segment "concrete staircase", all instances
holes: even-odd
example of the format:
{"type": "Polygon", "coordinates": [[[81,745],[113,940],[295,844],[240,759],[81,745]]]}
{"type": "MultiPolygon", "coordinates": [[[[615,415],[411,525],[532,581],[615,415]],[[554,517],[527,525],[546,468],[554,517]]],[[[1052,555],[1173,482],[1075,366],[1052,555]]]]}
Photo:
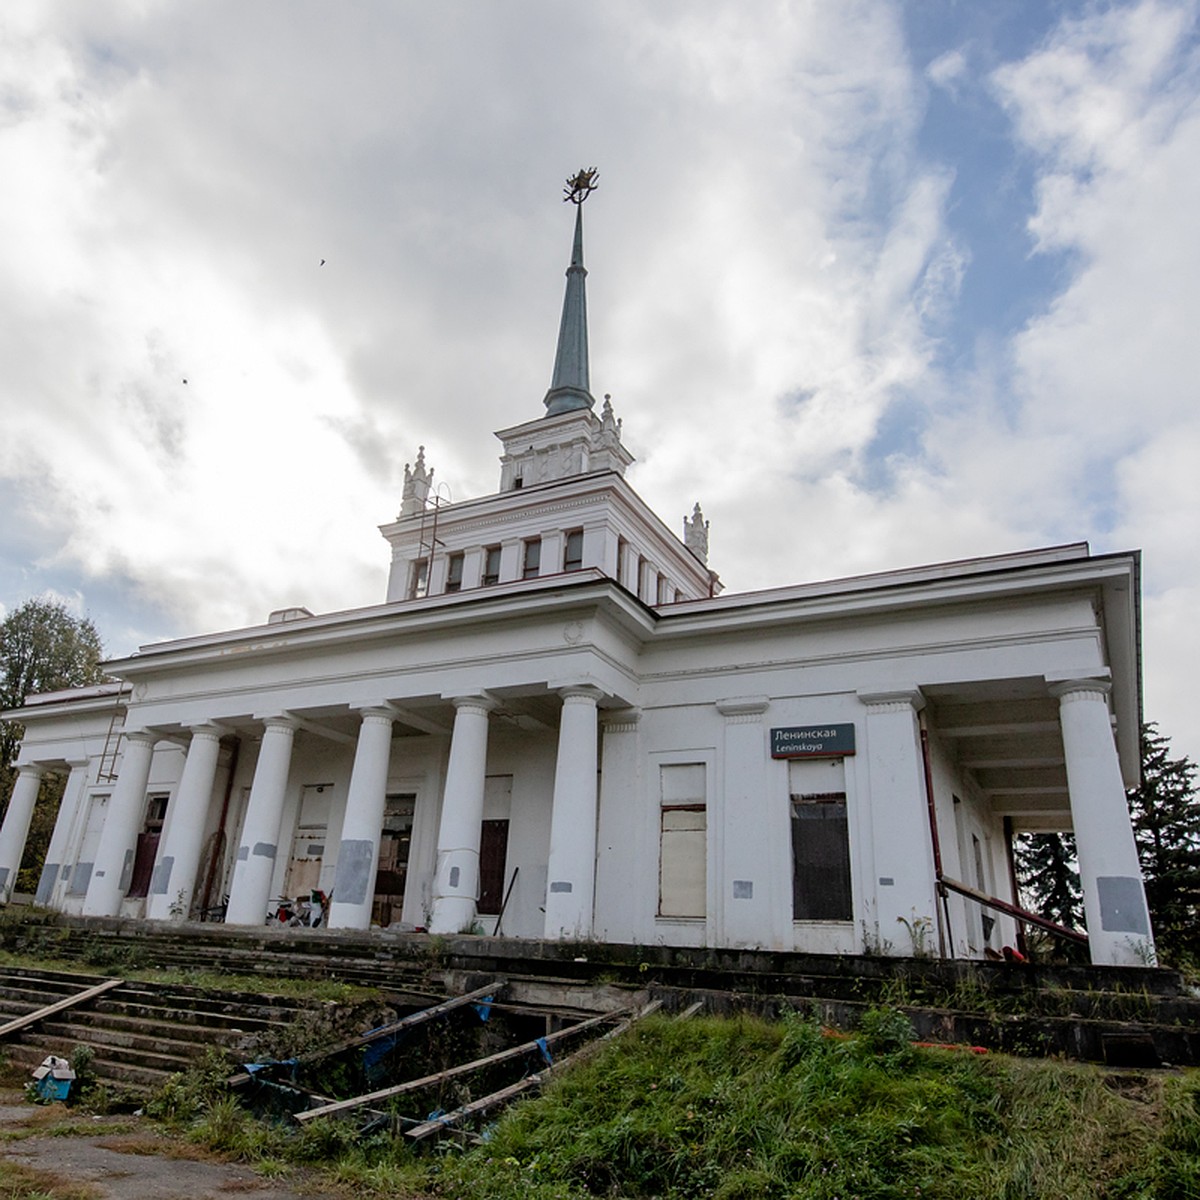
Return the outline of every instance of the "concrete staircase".
{"type": "MultiPolygon", "coordinates": [[[[6,1038],[2,1047],[9,1063],[31,1070],[50,1054],[70,1059],[77,1046],[86,1045],[93,1049],[92,1075],[114,1092],[147,1092],[160,1086],[171,1074],[184,1070],[212,1046],[227,1052],[231,1061],[251,1055],[260,1045],[283,1044],[299,1030],[309,1028],[322,1012],[323,1005],[277,996],[128,981],[90,1001],[45,1018],[6,1038]]],[[[65,972],[10,967],[0,968],[0,1024],[39,1010],[103,981],[103,977],[65,972]]]]}
{"type": "MultiPolygon", "coordinates": [[[[834,1027],[851,1028],[868,1007],[887,1004],[907,1012],[922,1040],[976,1045],[1026,1055],[1055,1054],[1117,1066],[1200,1065],[1200,999],[1174,971],[1144,968],[1108,968],[835,956],[528,941],[465,936],[445,938],[380,931],[365,933],[268,927],[258,929],[74,918],[31,912],[25,921],[12,909],[0,923],[0,948],[78,962],[80,970],[120,975],[134,967],[338,980],[376,988],[381,1002],[396,1010],[421,1008],[501,977],[509,981],[508,999],[565,1015],[594,1013],[627,1004],[635,993],[661,999],[670,1012],[701,1000],[708,1011],[749,1011],[772,1017],[792,1008],[810,1012],[834,1027]]],[[[70,1048],[72,1037],[105,1046],[103,1061],[121,1062],[117,1050],[127,1051],[128,1082],[153,1087],[154,1071],[176,1070],[196,1044],[235,1045],[262,1022],[295,1023],[298,1005],[273,997],[155,984],[130,984],[98,999],[91,1011],[124,1022],[107,1027],[89,1023],[81,1011],[47,1024],[38,1037],[60,1036],[56,1046],[70,1048]]]]}

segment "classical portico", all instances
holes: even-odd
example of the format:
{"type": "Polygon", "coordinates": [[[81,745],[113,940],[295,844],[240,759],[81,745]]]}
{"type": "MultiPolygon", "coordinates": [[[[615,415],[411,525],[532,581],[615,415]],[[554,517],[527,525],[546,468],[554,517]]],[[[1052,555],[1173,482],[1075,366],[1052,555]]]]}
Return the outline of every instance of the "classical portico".
{"type": "MultiPolygon", "coordinates": [[[[331,927],[405,929],[828,953],[995,955],[1018,938],[1009,842],[1024,832],[1074,831],[1094,961],[1147,962],[1154,949],[1123,792],[1137,781],[1140,712],[1138,554],[1095,555],[1082,543],[845,579],[798,582],[754,593],[726,594],[708,564],[711,527],[694,495],[681,498],[682,538],[658,518],[625,477],[634,460],[609,396],[591,391],[581,205],[597,184],[594,170],[567,181],[575,222],[552,373],[502,429],[497,491],[450,502],[421,446],[406,472],[395,518],[379,526],[391,561],[384,602],[321,615],[290,601],[262,624],[152,645],[106,666],[118,683],[33,700],[12,717],[26,724],[16,787],[0,832],[0,902],[9,898],[43,774],[71,769],[37,899],[76,914],[182,920],[202,909],[237,925],[260,926],[275,898],[327,893],[331,927]]],[[[809,575],[810,562],[779,546],[779,571],[809,575]]]]}

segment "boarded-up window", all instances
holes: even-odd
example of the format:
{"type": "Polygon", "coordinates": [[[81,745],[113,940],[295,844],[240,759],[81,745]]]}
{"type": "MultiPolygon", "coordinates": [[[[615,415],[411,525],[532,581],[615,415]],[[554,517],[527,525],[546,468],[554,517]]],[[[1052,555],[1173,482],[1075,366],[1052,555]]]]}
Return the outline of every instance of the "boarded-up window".
{"type": "Polygon", "coordinates": [[[853,920],[846,794],[844,790],[844,764],[840,759],[789,762],[793,864],[793,915],[796,920],[853,920]],[[831,790],[816,791],[822,784],[831,790]]]}
{"type": "Polygon", "coordinates": [[[705,917],[707,908],[706,863],[706,769],[703,763],[665,765],[660,767],[661,804],[659,915],[665,917],[705,917]]]}

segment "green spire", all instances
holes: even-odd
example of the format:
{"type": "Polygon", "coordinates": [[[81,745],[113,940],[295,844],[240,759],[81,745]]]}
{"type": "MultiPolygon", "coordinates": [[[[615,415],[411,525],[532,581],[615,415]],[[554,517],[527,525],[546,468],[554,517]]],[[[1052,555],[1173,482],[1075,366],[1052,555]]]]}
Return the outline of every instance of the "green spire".
{"type": "Polygon", "coordinates": [[[583,263],[582,202],[595,187],[597,175],[594,169],[580,171],[576,177],[568,181],[566,198],[576,205],[576,217],[571,261],[566,273],[567,279],[551,386],[544,399],[548,417],[566,412],[592,409],[595,402],[590,390],[585,282],[587,273],[583,263]]]}

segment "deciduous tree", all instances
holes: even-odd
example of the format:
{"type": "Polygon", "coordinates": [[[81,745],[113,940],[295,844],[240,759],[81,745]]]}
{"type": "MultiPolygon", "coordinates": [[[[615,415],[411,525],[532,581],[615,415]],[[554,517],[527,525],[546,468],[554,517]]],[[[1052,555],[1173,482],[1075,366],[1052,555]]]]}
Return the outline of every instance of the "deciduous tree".
{"type": "MultiPolygon", "coordinates": [[[[105,678],[100,667],[104,646],[91,619],[76,617],[60,601],[42,598],[27,600],[0,622],[0,710],[21,707],[26,696],[96,683],[105,678]]],[[[26,890],[35,884],[57,813],[65,778],[48,774],[43,780],[29,834],[18,889],[26,890]]],[[[16,773],[12,766],[25,729],[19,722],[4,722],[0,724],[0,812],[6,810],[16,773]]]]}

